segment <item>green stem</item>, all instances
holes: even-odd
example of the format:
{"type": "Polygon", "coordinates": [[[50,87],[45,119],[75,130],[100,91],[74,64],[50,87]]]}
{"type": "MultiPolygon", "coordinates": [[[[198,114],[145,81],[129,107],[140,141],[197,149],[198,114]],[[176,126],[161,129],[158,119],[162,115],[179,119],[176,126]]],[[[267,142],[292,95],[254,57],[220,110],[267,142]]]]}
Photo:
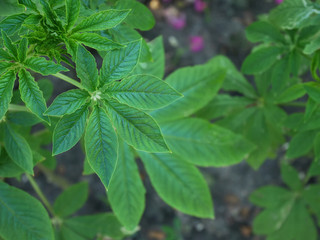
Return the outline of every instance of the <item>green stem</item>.
{"type": "Polygon", "coordinates": [[[13,104],[9,104],[9,109],[7,110],[12,111],[25,111],[29,112],[28,108],[24,106],[20,105],[13,104]]]}
{"type": "Polygon", "coordinates": [[[57,73],[52,75],[63,80],[81,89],[85,88],[77,81],[65,75],[60,73],[57,73]]]}
{"type": "Polygon", "coordinates": [[[26,173],[26,175],[30,183],[37,194],[43,203],[51,214],[52,216],[56,216],[55,215],[53,208],[45,196],[36,182],[33,178],[33,177],[26,173]]]}

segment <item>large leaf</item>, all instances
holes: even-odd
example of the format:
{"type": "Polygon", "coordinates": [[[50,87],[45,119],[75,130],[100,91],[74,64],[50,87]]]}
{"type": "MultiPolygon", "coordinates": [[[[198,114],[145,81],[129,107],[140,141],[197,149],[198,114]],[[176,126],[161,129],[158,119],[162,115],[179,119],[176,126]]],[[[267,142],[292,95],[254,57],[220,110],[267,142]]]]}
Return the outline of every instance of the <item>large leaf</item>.
{"type": "Polygon", "coordinates": [[[108,193],[108,197],[113,211],[116,215],[122,224],[129,230],[133,230],[138,225],[143,213],[145,206],[145,189],[142,182],[137,165],[135,162],[134,155],[132,151],[128,145],[124,141],[119,141],[119,150],[118,161],[116,169],[110,185],[108,193]]]}
{"type": "Polygon", "coordinates": [[[108,117],[106,113],[101,107],[95,106],[93,111],[90,117],[86,131],[85,138],[85,148],[88,161],[91,167],[97,174],[106,188],[108,189],[110,181],[116,168],[118,151],[118,143],[117,136],[108,117]]]}
{"type": "Polygon", "coordinates": [[[121,79],[128,75],[134,68],[138,62],[141,49],[141,39],[126,44],[126,47],[108,52],[104,58],[102,65],[101,72],[101,76],[100,80],[102,85],[112,81],[121,79]]]}
{"type": "Polygon", "coordinates": [[[114,126],[119,134],[128,144],[139,150],[150,152],[168,152],[169,150],[164,140],[160,129],[158,125],[152,117],[145,113],[139,110],[117,102],[113,100],[110,100],[106,102],[107,109],[114,126]]]}
{"type": "Polygon", "coordinates": [[[87,91],[79,89],[74,89],[63,93],[58,96],[50,106],[46,112],[45,111],[45,115],[54,116],[61,116],[72,113],[79,109],[79,108],[85,104],[89,97],[90,96],[87,91]]]}
{"type": "Polygon", "coordinates": [[[6,124],[5,127],[5,136],[4,140],[5,148],[7,152],[10,157],[14,162],[16,164],[28,173],[33,174],[33,159],[32,152],[29,145],[25,139],[19,134],[13,130],[10,126],[6,124]]]}
{"type": "Polygon", "coordinates": [[[21,13],[23,14],[18,14],[9,16],[4,19],[0,22],[0,30],[1,30],[5,31],[8,35],[12,35],[13,34],[20,29],[24,21],[28,16],[27,14],[21,13]]]}
{"type": "Polygon", "coordinates": [[[288,149],[286,155],[289,159],[300,157],[306,154],[312,149],[314,140],[317,134],[317,131],[311,130],[307,131],[301,131],[294,135],[290,142],[289,148],[288,149]]]}
{"type": "Polygon", "coordinates": [[[0,236],[6,239],[43,240],[54,240],[53,231],[51,223],[48,214],[44,208],[39,201],[32,197],[28,194],[16,188],[10,186],[0,181],[0,236]]]}
{"type": "Polygon", "coordinates": [[[76,22],[78,18],[80,11],[80,7],[81,5],[79,0],[66,0],[66,31],[69,31],[73,26],[76,22]]]}
{"type": "Polygon", "coordinates": [[[199,65],[201,66],[189,67],[183,68],[176,71],[167,78],[166,81],[169,84],[177,91],[184,95],[184,97],[165,107],[154,111],[150,114],[155,117],[157,121],[167,121],[182,118],[190,115],[205,106],[215,95],[218,91],[222,85],[223,81],[225,77],[225,72],[220,70],[212,70],[211,65],[199,65]]]}
{"type": "Polygon", "coordinates": [[[119,48],[123,47],[124,46],[111,40],[105,37],[100,36],[99,34],[93,33],[76,33],[72,35],[71,38],[87,46],[95,49],[99,51],[108,51],[119,48]]]}
{"type": "Polygon", "coordinates": [[[283,36],[278,29],[269,23],[264,21],[257,21],[252,24],[248,27],[246,29],[246,36],[248,40],[255,43],[256,42],[285,42],[285,40],[283,36]]]}
{"type": "Polygon", "coordinates": [[[9,71],[4,74],[0,76],[0,120],[3,118],[7,111],[9,107],[10,102],[13,95],[13,90],[14,84],[16,77],[16,73],[15,75],[14,71],[9,71]]]}
{"type": "Polygon", "coordinates": [[[94,31],[100,31],[112,28],[116,26],[122,22],[127,16],[129,14],[130,10],[117,10],[111,9],[113,10],[109,10],[101,11],[86,18],[77,25],[73,30],[73,32],[94,31]]]}
{"type": "Polygon", "coordinates": [[[96,61],[92,54],[82,46],[80,45],[79,44],[76,60],[76,69],[77,75],[81,80],[82,85],[87,89],[92,92],[95,91],[98,85],[99,81],[98,76],[98,72],[97,68],[96,61]]]}
{"type": "Polygon", "coordinates": [[[309,82],[305,84],[304,83],[304,87],[307,93],[310,97],[311,98],[318,103],[320,103],[320,84],[317,82],[309,82]]]}
{"type": "Polygon", "coordinates": [[[240,162],[255,148],[253,144],[244,139],[241,135],[237,135],[226,129],[210,123],[204,120],[193,118],[182,119],[161,124],[161,128],[166,141],[172,151],[183,159],[196,165],[203,166],[226,166],[240,162]]]}
{"type": "Polygon", "coordinates": [[[86,121],[88,114],[88,104],[85,104],[78,110],[72,114],[63,116],[56,126],[53,133],[53,154],[56,155],[64,152],[70,149],[79,141],[82,136],[85,129],[86,121]]]}
{"type": "Polygon", "coordinates": [[[50,119],[46,116],[42,115],[47,109],[45,100],[41,91],[40,90],[38,85],[30,73],[24,69],[21,69],[19,73],[19,88],[21,96],[21,98],[25,103],[27,107],[41,119],[49,123],[50,119]]]}
{"type": "Polygon", "coordinates": [[[318,219],[319,224],[320,222],[320,207],[319,203],[320,199],[320,186],[319,184],[316,184],[308,186],[303,190],[303,197],[304,199],[311,208],[313,212],[314,212],[318,219]]]}
{"type": "Polygon", "coordinates": [[[17,59],[18,55],[17,46],[15,45],[7,34],[7,33],[1,30],[2,37],[3,43],[6,48],[15,59],[17,59]]]}
{"type": "Polygon", "coordinates": [[[168,204],[184,213],[198,217],[207,218],[213,218],[214,216],[212,202],[209,189],[203,177],[197,168],[192,165],[187,163],[171,154],[160,154],[139,152],[152,184],[162,199],[168,204]]]}
{"type": "Polygon", "coordinates": [[[37,5],[32,1],[34,0],[18,0],[19,4],[21,4],[25,6],[27,11],[28,9],[28,8],[34,11],[39,13],[38,8],[37,10],[37,5]]]}
{"type": "Polygon", "coordinates": [[[31,57],[27,59],[26,59],[25,63],[24,63],[26,67],[45,76],[58,73],[59,72],[64,71],[68,71],[68,69],[67,69],[62,66],[58,64],[56,64],[52,61],[46,60],[45,58],[41,57],[31,57]]]}
{"type": "Polygon", "coordinates": [[[150,75],[133,75],[119,82],[117,81],[107,86],[105,93],[117,99],[119,102],[124,103],[136,108],[149,110],[152,109],[157,109],[165,106],[179,99],[182,95],[173,89],[170,85],[158,78],[150,75]]]}
{"type": "Polygon", "coordinates": [[[54,203],[53,207],[55,214],[56,214],[61,217],[64,218],[74,213],[82,207],[86,201],[88,197],[88,183],[86,182],[81,182],[74,185],[73,185],[62,192],[57,198],[54,203]]]}

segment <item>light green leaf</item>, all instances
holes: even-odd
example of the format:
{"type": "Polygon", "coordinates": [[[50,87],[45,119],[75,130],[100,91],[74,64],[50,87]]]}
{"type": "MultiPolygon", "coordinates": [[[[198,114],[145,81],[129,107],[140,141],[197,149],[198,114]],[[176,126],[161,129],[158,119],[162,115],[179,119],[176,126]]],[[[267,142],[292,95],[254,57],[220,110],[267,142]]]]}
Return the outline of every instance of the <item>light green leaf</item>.
{"type": "Polygon", "coordinates": [[[281,175],[284,182],[293,190],[298,191],[302,189],[303,187],[302,181],[300,180],[299,175],[299,174],[296,169],[291,166],[288,164],[282,164],[281,169],[281,175]]]}
{"type": "Polygon", "coordinates": [[[95,49],[99,51],[108,51],[124,47],[124,46],[109,39],[105,37],[103,37],[95,33],[76,33],[72,35],[71,34],[71,38],[87,46],[95,49]]]}
{"type": "Polygon", "coordinates": [[[275,102],[276,104],[287,103],[295,100],[302,97],[306,94],[306,91],[304,87],[304,84],[296,84],[288,88],[275,98],[275,102]]]}
{"type": "Polygon", "coordinates": [[[2,39],[5,47],[16,60],[18,56],[18,53],[17,46],[13,44],[11,39],[10,38],[7,34],[7,33],[2,30],[1,29],[2,39]]]}
{"type": "Polygon", "coordinates": [[[92,112],[86,129],[85,140],[85,147],[87,159],[91,167],[97,174],[104,185],[106,189],[108,189],[110,181],[111,180],[117,164],[118,154],[118,143],[117,136],[108,117],[107,113],[101,108],[95,105],[93,112],[92,112]]]}
{"type": "Polygon", "coordinates": [[[19,4],[21,4],[25,6],[28,11],[28,8],[38,13],[39,13],[38,8],[37,10],[37,5],[31,0],[18,0],[19,4]]]}
{"type": "Polygon", "coordinates": [[[205,218],[212,218],[214,217],[212,200],[209,189],[203,177],[197,168],[192,165],[187,163],[171,154],[160,154],[139,152],[144,165],[149,176],[152,184],[161,198],[168,204],[182,212],[193,216],[205,218]]]}
{"type": "Polygon", "coordinates": [[[80,1],[78,0],[68,0],[64,1],[66,2],[66,27],[65,27],[67,32],[73,27],[77,20],[80,12],[80,1]]]}
{"type": "Polygon", "coordinates": [[[157,123],[152,117],[145,113],[139,110],[117,102],[113,100],[107,100],[106,104],[109,115],[112,120],[114,126],[119,135],[130,145],[132,145],[135,149],[143,151],[152,152],[168,152],[169,150],[164,140],[160,129],[157,123]]]}
{"type": "Polygon", "coordinates": [[[78,89],[74,89],[63,93],[56,97],[56,98],[45,113],[45,115],[54,116],[62,116],[64,115],[73,113],[86,103],[90,96],[88,92],[84,90],[78,89]]]}
{"type": "Polygon", "coordinates": [[[73,185],[62,192],[57,198],[54,203],[53,207],[55,214],[63,218],[67,217],[72,214],[79,210],[85,203],[88,197],[88,183],[86,182],[81,182],[74,185],[73,185]]]}
{"type": "Polygon", "coordinates": [[[19,73],[19,88],[21,96],[21,98],[25,103],[28,109],[29,109],[41,119],[46,122],[50,123],[50,119],[46,116],[42,115],[47,109],[45,100],[42,93],[39,88],[38,84],[36,83],[34,79],[29,72],[24,69],[21,69],[19,73]]]}
{"type": "Polygon", "coordinates": [[[312,99],[318,103],[320,103],[320,84],[317,82],[309,82],[305,84],[304,83],[304,87],[307,93],[312,99]]]}
{"type": "Polygon", "coordinates": [[[10,126],[6,124],[5,127],[5,136],[4,140],[5,148],[8,154],[13,161],[20,167],[27,172],[31,174],[33,174],[33,159],[32,152],[29,145],[25,139],[19,134],[14,131],[10,126]]]}
{"type": "Polygon", "coordinates": [[[55,11],[52,9],[51,4],[51,3],[45,0],[40,0],[40,4],[42,5],[42,9],[46,18],[46,19],[49,23],[55,27],[62,29],[62,25],[55,11]]]}
{"type": "Polygon", "coordinates": [[[20,62],[24,62],[25,58],[26,59],[28,47],[28,39],[26,38],[22,38],[19,45],[18,52],[18,60],[19,58],[20,62]]]}
{"type": "Polygon", "coordinates": [[[101,86],[112,81],[121,79],[128,75],[135,67],[138,63],[141,49],[141,39],[126,44],[126,47],[108,52],[104,58],[102,65],[100,76],[101,86]]]}
{"type": "Polygon", "coordinates": [[[0,60],[11,61],[15,61],[15,58],[11,56],[8,52],[1,48],[0,49],[0,60]]]}
{"type": "Polygon", "coordinates": [[[111,9],[113,10],[109,10],[101,11],[90,16],[86,18],[77,25],[72,31],[73,32],[95,31],[100,31],[112,28],[116,26],[122,22],[128,15],[130,11],[131,10],[117,10],[111,9]]]}
{"type": "Polygon", "coordinates": [[[76,69],[77,75],[81,80],[82,85],[87,89],[90,91],[94,92],[96,89],[98,85],[99,81],[98,76],[98,72],[97,68],[96,61],[92,54],[82,46],[80,45],[79,44],[76,59],[76,69]]]}
{"type": "Polygon", "coordinates": [[[131,106],[139,109],[143,109],[147,110],[156,109],[166,106],[173,102],[182,97],[183,96],[173,89],[170,85],[158,78],[150,75],[134,75],[119,81],[121,82],[116,81],[111,84],[107,86],[105,93],[115,98],[120,102],[131,106]]]}
{"type": "Polygon", "coordinates": [[[281,42],[281,43],[285,42],[285,40],[283,36],[278,29],[269,23],[264,21],[256,21],[246,28],[246,36],[248,40],[254,43],[257,42],[281,42]]]}
{"type": "Polygon", "coordinates": [[[57,124],[54,130],[53,135],[53,154],[56,155],[64,152],[70,149],[79,141],[82,136],[85,129],[86,121],[88,114],[88,104],[85,104],[78,110],[72,114],[63,116],[57,124]]]}
{"type": "Polygon", "coordinates": [[[277,59],[283,51],[283,49],[273,46],[269,46],[271,47],[266,47],[255,51],[250,54],[244,61],[242,65],[242,72],[246,74],[257,74],[262,73],[268,69],[275,63],[277,59]]]}
{"type": "Polygon", "coordinates": [[[119,143],[119,153],[117,166],[109,188],[108,195],[108,199],[111,205],[113,211],[116,215],[125,228],[129,230],[134,230],[139,223],[140,219],[142,216],[145,206],[145,189],[142,182],[137,165],[135,161],[134,155],[130,148],[125,142],[120,140],[119,143]]]}
{"type": "Polygon", "coordinates": [[[312,14],[314,13],[314,8],[311,2],[304,0],[285,0],[285,1],[278,6],[278,7],[271,11],[270,15],[269,16],[270,20],[280,27],[288,29],[292,29],[297,27],[306,19],[312,14]]]}
{"type": "Polygon", "coordinates": [[[271,77],[271,81],[273,89],[272,90],[277,93],[283,91],[281,90],[287,89],[288,85],[288,80],[290,76],[290,56],[288,55],[283,57],[278,61],[276,63],[272,68],[270,71],[272,71],[271,77]]]}
{"type": "Polygon", "coordinates": [[[172,120],[181,118],[189,116],[206,105],[216,95],[223,83],[225,76],[225,72],[220,70],[218,71],[212,70],[211,65],[201,65],[193,67],[188,67],[177,70],[166,79],[166,82],[170,85],[177,91],[184,95],[184,97],[161,109],[153,111],[151,114],[156,120],[160,122],[172,120]]]}
{"type": "Polygon", "coordinates": [[[51,223],[48,214],[44,208],[39,201],[32,197],[28,194],[16,188],[10,186],[0,181],[0,213],[1,211],[0,220],[0,235],[6,239],[43,240],[54,240],[53,231],[51,223]]]}
{"type": "Polygon", "coordinates": [[[203,166],[226,166],[240,162],[255,148],[253,144],[244,139],[241,135],[237,135],[226,129],[210,123],[204,120],[193,118],[187,118],[161,124],[161,128],[166,141],[171,150],[185,160],[196,165],[203,166]]]}
{"type": "Polygon", "coordinates": [[[52,61],[46,60],[45,58],[41,57],[29,57],[24,63],[25,67],[30,69],[41,74],[45,76],[58,73],[59,72],[63,71],[67,71],[69,70],[58,64],[56,64],[52,61]]]}
{"type": "Polygon", "coordinates": [[[315,131],[309,130],[311,131],[305,131],[299,132],[295,135],[293,137],[290,142],[289,148],[288,149],[286,155],[289,159],[300,157],[306,154],[312,149],[314,140],[316,136],[317,132],[315,131]]]}
{"type": "Polygon", "coordinates": [[[313,53],[319,49],[320,49],[320,37],[318,37],[314,39],[307,44],[303,50],[303,53],[309,55],[313,54],[313,53]]]}
{"type": "Polygon", "coordinates": [[[27,14],[21,13],[23,14],[18,14],[9,16],[4,19],[0,22],[0,30],[2,30],[8,34],[8,35],[12,35],[13,34],[20,29],[23,23],[28,16],[27,14]]]}
{"type": "Polygon", "coordinates": [[[4,117],[7,111],[13,95],[13,91],[14,83],[16,79],[16,74],[13,72],[15,71],[9,71],[4,74],[0,76],[0,120],[4,117]]]}

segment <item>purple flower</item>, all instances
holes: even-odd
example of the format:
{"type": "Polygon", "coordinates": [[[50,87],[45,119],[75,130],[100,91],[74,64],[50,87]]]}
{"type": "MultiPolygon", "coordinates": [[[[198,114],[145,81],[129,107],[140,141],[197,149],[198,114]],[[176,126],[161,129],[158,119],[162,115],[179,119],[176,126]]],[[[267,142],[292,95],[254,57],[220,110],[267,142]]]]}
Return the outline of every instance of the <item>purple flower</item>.
{"type": "Polygon", "coordinates": [[[190,50],[193,52],[201,52],[199,51],[203,50],[204,46],[204,40],[202,36],[192,36],[190,39],[190,43],[189,41],[190,46],[190,50]]]}
{"type": "Polygon", "coordinates": [[[276,5],[277,4],[280,4],[284,1],[282,0],[275,0],[276,5]]]}
{"type": "Polygon", "coordinates": [[[177,9],[173,8],[168,8],[165,12],[165,16],[169,24],[174,28],[178,30],[179,30],[183,29],[186,25],[186,14],[182,13],[180,13],[177,9]]]}
{"type": "Polygon", "coordinates": [[[202,12],[206,9],[207,5],[207,3],[202,0],[195,0],[194,5],[194,9],[198,12],[202,12]]]}

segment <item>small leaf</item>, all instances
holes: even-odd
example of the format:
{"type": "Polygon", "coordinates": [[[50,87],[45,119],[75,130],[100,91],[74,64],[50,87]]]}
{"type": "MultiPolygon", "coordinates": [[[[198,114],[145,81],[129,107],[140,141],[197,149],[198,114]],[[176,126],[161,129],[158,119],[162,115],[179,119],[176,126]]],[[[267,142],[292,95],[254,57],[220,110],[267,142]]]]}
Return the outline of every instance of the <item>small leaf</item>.
{"type": "Polygon", "coordinates": [[[116,99],[120,102],[131,106],[140,109],[147,109],[147,110],[160,108],[170,104],[171,103],[182,97],[183,96],[173,89],[170,85],[158,78],[150,75],[135,75],[124,79],[119,82],[115,82],[108,86],[105,92],[116,99]]]}
{"type": "Polygon", "coordinates": [[[112,177],[116,167],[118,155],[118,143],[117,136],[108,117],[106,113],[101,107],[95,106],[93,111],[89,119],[88,125],[86,129],[85,140],[85,147],[87,159],[91,167],[97,174],[101,180],[107,190],[112,177]]]}
{"type": "Polygon", "coordinates": [[[1,31],[2,37],[4,45],[16,60],[18,56],[18,53],[17,46],[13,44],[11,39],[10,38],[7,34],[7,33],[2,30],[1,31]]]}
{"type": "Polygon", "coordinates": [[[315,185],[310,185],[305,188],[303,192],[303,198],[311,208],[313,212],[314,212],[318,219],[318,222],[320,222],[319,217],[320,219],[320,207],[319,203],[320,199],[320,185],[318,184],[313,184],[315,185]]]}
{"type": "Polygon", "coordinates": [[[8,154],[13,161],[20,167],[24,170],[31,174],[33,174],[33,159],[32,152],[29,145],[25,139],[20,135],[13,130],[10,126],[6,124],[5,127],[5,139],[4,137],[5,148],[8,154]]]}
{"type": "Polygon", "coordinates": [[[19,4],[21,4],[25,6],[25,7],[30,9],[38,13],[39,13],[38,8],[37,10],[37,5],[31,0],[18,0],[19,4]]]}
{"type": "Polygon", "coordinates": [[[98,72],[97,68],[96,61],[92,54],[83,47],[83,46],[79,45],[76,60],[76,69],[77,75],[81,80],[82,85],[87,89],[90,91],[94,92],[97,88],[99,82],[98,76],[98,72]]]}
{"type": "Polygon", "coordinates": [[[312,149],[314,140],[316,136],[317,132],[315,131],[309,130],[311,131],[305,131],[299,132],[291,139],[289,147],[287,151],[286,156],[290,159],[300,157],[306,154],[312,149]]]}
{"type": "Polygon", "coordinates": [[[54,203],[53,207],[55,214],[63,218],[67,217],[72,214],[79,210],[85,203],[88,197],[88,183],[86,182],[81,182],[74,185],[73,185],[62,192],[57,198],[54,203]]]}
{"type": "Polygon", "coordinates": [[[56,64],[52,61],[46,60],[45,58],[41,57],[31,57],[27,59],[26,60],[24,64],[26,67],[45,76],[58,73],[58,72],[65,71],[69,71],[66,68],[58,64],[56,64]]]}
{"type": "Polygon", "coordinates": [[[15,61],[15,58],[11,56],[8,52],[1,48],[0,49],[0,60],[13,61],[15,61]]]}
{"type": "Polygon", "coordinates": [[[40,202],[33,197],[21,190],[10,186],[6,183],[0,182],[0,210],[1,214],[0,223],[0,236],[6,239],[45,240],[54,240],[52,225],[47,212],[40,202]]]}
{"type": "Polygon", "coordinates": [[[101,78],[100,76],[101,86],[112,81],[121,79],[128,75],[132,71],[139,61],[139,57],[141,49],[141,39],[126,44],[126,47],[108,52],[104,58],[101,70],[101,78]]]}
{"type": "Polygon", "coordinates": [[[8,35],[12,35],[13,34],[20,29],[22,25],[25,20],[29,15],[22,13],[23,14],[18,14],[9,16],[3,19],[0,23],[0,30],[2,30],[8,34],[8,35]]]}
{"type": "Polygon", "coordinates": [[[270,68],[276,61],[277,59],[283,51],[281,48],[270,46],[271,47],[266,47],[253,52],[247,57],[243,63],[242,68],[242,72],[246,74],[258,74],[263,72],[270,68]]]}
{"type": "Polygon", "coordinates": [[[309,82],[305,84],[304,83],[304,87],[307,93],[312,99],[318,103],[320,103],[320,84],[317,82],[309,82]]]}
{"type": "Polygon", "coordinates": [[[125,142],[120,140],[119,143],[119,152],[117,166],[111,182],[108,193],[108,197],[113,211],[116,215],[125,228],[129,230],[134,230],[139,223],[140,219],[142,216],[145,206],[145,189],[142,182],[137,165],[135,161],[134,155],[130,148],[125,142]]]}
{"type": "Polygon", "coordinates": [[[50,119],[46,116],[42,115],[47,109],[45,100],[41,91],[40,90],[38,85],[30,73],[24,69],[21,69],[19,73],[19,88],[21,96],[21,98],[25,103],[27,107],[41,119],[46,122],[50,124],[50,119]]]}
{"type": "Polygon", "coordinates": [[[80,12],[80,1],[78,0],[66,0],[66,30],[67,32],[73,27],[77,20],[80,12]]]}
{"type": "Polygon", "coordinates": [[[275,103],[278,104],[291,102],[299,98],[303,97],[306,93],[306,91],[304,87],[304,84],[296,84],[288,88],[275,98],[275,103]]]}
{"type": "Polygon", "coordinates": [[[139,152],[144,165],[149,176],[152,184],[161,198],[168,204],[184,213],[197,217],[208,218],[212,218],[214,217],[212,200],[209,189],[203,177],[198,169],[192,165],[187,163],[171,154],[160,154],[139,152]]]}
{"type": "Polygon", "coordinates": [[[99,34],[93,33],[76,33],[72,35],[71,34],[71,38],[87,46],[95,49],[99,51],[108,51],[124,47],[124,46],[109,39],[105,37],[100,36],[99,34]]]}
{"type": "Polygon", "coordinates": [[[73,147],[81,138],[85,129],[86,121],[88,114],[88,104],[85,104],[78,110],[72,114],[63,116],[57,124],[54,130],[53,135],[53,154],[56,155],[67,151],[73,147]]]}
{"type": "Polygon", "coordinates": [[[112,28],[116,26],[122,22],[127,16],[129,14],[130,10],[117,10],[111,9],[113,10],[109,10],[101,11],[86,18],[82,21],[74,28],[72,32],[97,31],[101,31],[112,28]]]}
{"type": "Polygon", "coordinates": [[[28,47],[28,39],[26,38],[22,38],[19,45],[18,53],[18,57],[20,61],[20,62],[24,62],[24,61],[26,58],[28,47]]]}
{"type": "Polygon", "coordinates": [[[280,42],[284,44],[285,40],[283,36],[278,29],[269,23],[264,21],[256,21],[246,28],[246,36],[248,40],[254,43],[257,42],[280,42]]]}
{"type": "Polygon", "coordinates": [[[64,115],[73,113],[86,103],[90,95],[89,95],[87,91],[79,89],[74,89],[63,93],[56,97],[56,98],[45,113],[45,115],[54,116],[62,116],[64,115]]]}
{"type": "Polygon", "coordinates": [[[4,117],[7,111],[13,95],[13,91],[14,83],[16,79],[16,74],[13,72],[15,71],[9,71],[4,74],[0,76],[0,120],[4,117]]]}
{"type": "Polygon", "coordinates": [[[109,115],[112,120],[114,126],[121,137],[130,145],[131,145],[138,150],[150,152],[168,152],[169,150],[164,140],[160,129],[158,125],[152,117],[145,113],[139,110],[117,102],[113,100],[108,100],[106,104],[109,115]]]}
{"type": "Polygon", "coordinates": [[[296,190],[297,191],[302,189],[303,187],[303,185],[299,177],[299,174],[296,169],[291,166],[287,164],[282,164],[281,169],[281,175],[283,180],[292,190],[296,190]]]}
{"type": "Polygon", "coordinates": [[[58,18],[57,14],[56,13],[51,7],[49,2],[45,0],[40,0],[40,3],[42,6],[43,11],[46,17],[46,20],[52,25],[61,29],[62,29],[62,25],[58,18]]]}

